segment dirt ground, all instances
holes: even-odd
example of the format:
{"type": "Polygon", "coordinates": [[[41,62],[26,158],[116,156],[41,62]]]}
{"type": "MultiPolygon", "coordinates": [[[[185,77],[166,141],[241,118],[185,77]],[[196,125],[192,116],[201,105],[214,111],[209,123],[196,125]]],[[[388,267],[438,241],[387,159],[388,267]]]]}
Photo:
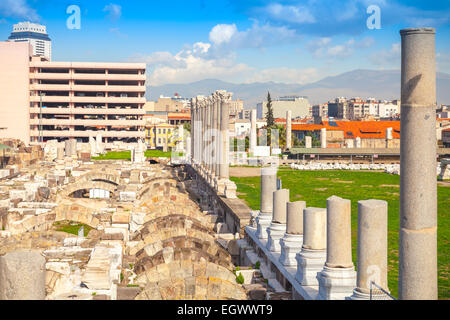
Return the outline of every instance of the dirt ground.
{"type": "Polygon", "coordinates": [[[259,176],[261,168],[259,167],[230,167],[229,170],[229,174],[230,176],[241,177],[246,177],[259,176]]]}

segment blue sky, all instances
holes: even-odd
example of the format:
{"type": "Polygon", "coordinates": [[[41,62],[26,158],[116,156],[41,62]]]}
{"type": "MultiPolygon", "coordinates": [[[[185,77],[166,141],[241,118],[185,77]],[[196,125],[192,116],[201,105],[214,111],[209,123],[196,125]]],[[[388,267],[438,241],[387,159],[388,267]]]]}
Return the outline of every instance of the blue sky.
{"type": "Polygon", "coordinates": [[[285,1],[241,0],[158,1],[154,0],[141,1],[29,0],[0,0],[0,39],[7,40],[14,23],[29,20],[44,24],[53,42],[53,61],[89,61],[146,62],[148,66],[148,83],[152,85],[171,83],[185,83],[208,78],[214,78],[237,83],[271,81],[304,84],[329,76],[356,69],[400,69],[400,29],[407,27],[431,26],[436,28],[437,71],[450,73],[450,1],[350,0],[341,1],[325,0],[289,0],[285,1]],[[81,28],[71,30],[66,27],[66,21],[70,15],[65,12],[69,5],[78,5],[81,12],[81,28]],[[380,10],[380,29],[369,29],[366,23],[372,12],[367,13],[367,7],[376,5],[380,10]]]}

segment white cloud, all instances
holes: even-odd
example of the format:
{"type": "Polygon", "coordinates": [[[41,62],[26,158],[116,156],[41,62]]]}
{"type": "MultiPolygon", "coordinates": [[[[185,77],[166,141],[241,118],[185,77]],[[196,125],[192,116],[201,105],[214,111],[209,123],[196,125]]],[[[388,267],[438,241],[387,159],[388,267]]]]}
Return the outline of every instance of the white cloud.
{"type": "Polygon", "coordinates": [[[239,48],[257,48],[261,49],[272,46],[294,41],[299,38],[295,30],[284,27],[273,26],[269,24],[260,25],[256,20],[249,29],[241,31],[238,30],[235,24],[221,24],[214,26],[209,35],[210,40],[213,45],[213,51],[219,51],[221,52],[228,51],[239,48]]]}
{"type": "Polygon", "coordinates": [[[316,21],[315,17],[311,13],[306,7],[302,6],[298,6],[286,5],[286,6],[276,3],[267,5],[264,10],[268,15],[271,18],[275,20],[287,22],[296,24],[307,23],[315,23],[316,21]]]}
{"type": "Polygon", "coordinates": [[[395,66],[398,68],[400,67],[401,51],[401,45],[399,41],[398,43],[394,43],[389,50],[384,49],[374,53],[369,58],[373,64],[383,67],[390,67],[395,66]]]}
{"type": "Polygon", "coordinates": [[[214,26],[209,35],[209,40],[214,44],[219,45],[230,42],[233,36],[238,32],[237,28],[235,24],[230,25],[228,24],[219,24],[215,26],[214,26]]]}
{"type": "Polygon", "coordinates": [[[108,15],[107,15],[111,21],[116,21],[120,18],[122,13],[122,9],[121,6],[116,4],[111,3],[107,5],[106,5],[103,10],[104,12],[108,12],[108,15]]]}
{"type": "Polygon", "coordinates": [[[313,57],[320,59],[321,58],[344,58],[352,56],[355,52],[355,48],[362,48],[362,49],[371,47],[375,42],[373,38],[367,37],[359,41],[355,41],[355,39],[351,38],[347,41],[341,44],[331,45],[332,39],[328,37],[323,37],[313,40],[309,41],[306,45],[307,49],[313,53],[313,57]]]}
{"type": "Polygon", "coordinates": [[[39,21],[39,17],[36,11],[32,8],[28,6],[26,0],[0,0],[0,15],[6,17],[21,19],[26,19],[35,22],[39,21]]]}

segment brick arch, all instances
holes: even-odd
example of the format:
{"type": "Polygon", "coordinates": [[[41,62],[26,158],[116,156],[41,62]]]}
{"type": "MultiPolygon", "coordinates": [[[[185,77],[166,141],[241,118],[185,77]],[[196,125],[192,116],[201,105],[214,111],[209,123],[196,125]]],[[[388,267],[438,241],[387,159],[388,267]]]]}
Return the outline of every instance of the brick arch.
{"type": "MultiPolygon", "coordinates": [[[[144,226],[148,230],[156,231],[156,228],[170,227],[172,224],[174,228],[178,226],[172,221],[174,220],[181,219],[188,220],[190,225],[187,225],[187,228],[194,228],[202,230],[209,230],[206,232],[213,234],[214,224],[210,222],[208,217],[203,215],[198,212],[187,210],[187,212],[182,211],[183,207],[178,210],[174,210],[168,213],[163,210],[153,212],[149,214],[144,217],[144,223],[142,227],[137,230],[145,235],[146,230],[143,230],[144,226]]],[[[187,223],[183,221],[184,225],[187,223]]]]}
{"type": "Polygon", "coordinates": [[[85,189],[100,189],[108,191],[114,194],[117,190],[118,186],[115,184],[103,181],[81,180],[79,180],[75,182],[68,185],[62,190],[61,195],[66,197],[71,195],[74,192],[85,189]]]}
{"type": "Polygon", "coordinates": [[[171,192],[170,193],[171,188],[177,188],[178,182],[177,180],[169,177],[159,177],[157,178],[153,178],[149,179],[144,182],[144,187],[140,190],[138,194],[138,198],[140,198],[146,195],[147,193],[152,192],[152,193],[157,192],[162,192],[170,194],[171,192]]]}
{"type": "Polygon", "coordinates": [[[99,226],[100,222],[98,218],[94,215],[96,213],[93,209],[79,205],[73,204],[67,204],[63,205],[60,205],[49,212],[39,215],[27,216],[22,220],[11,223],[8,228],[12,234],[20,234],[25,232],[38,231],[44,231],[50,229],[54,222],[67,220],[85,224],[95,229],[99,226]]]}
{"type": "Polygon", "coordinates": [[[166,264],[172,261],[179,261],[186,260],[196,262],[207,261],[215,264],[231,271],[234,267],[230,260],[225,258],[221,254],[213,255],[200,248],[182,247],[179,248],[167,247],[159,251],[155,254],[150,256],[146,254],[144,248],[140,253],[140,259],[137,259],[134,268],[134,272],[138,275],[150,269],[162,264],[166,264]]]}
{"type": "Polygon", "coordinates": [[[216,264],[203,260],[199,261],[183,260],[173,260],[166,264],[162,264],[151,268],[140,274],[137,278],[137,282],[145,285],[145,289],[136,296],[135,300],[171,300],[180,299],[189,300],[193,299],[202,300],[222,300],[226,299],[245,300],[248,298],[242,286],[236,283],[234,274],[229,270],[216,264]]]}
{"type": "Polygon", "coordinates": [[[196,237],[186,235],[164,236],[167,232],[163,231],[160,239],[150,242],[137,252],[136,255],[137,261],[148,256],[153,256],[165,248],[171,247],[172,248],[195,248],[217,258],[221,261],[231,263],[231,258],[227,251],[216,242],[214,238],[205,239],[201,233],[196,237]]]}
{"type": "Polygon", "coordinates": [[[110,172],[96,171],[92,171],[82,175],[79,179],[79,180],[90,181],[97,180],[101,180],[108,181],[113,184],[118,185],[123,185],[124,183],[123,179],[122,179],[118,173],[110,172]]]}
{"type": "Polygon", "coordinates": [[[203,233],[214,239],[215,234],[212,229],[204,225],[201,221],[194,218],[186,216],[182,214],[172,214],[170,215],[155,217],[152,219],[147,221],[137,230],[132,238],[133,241],[144,241],[148,236],[157,235],[158,230],[166,229],[181,230],[195,230],[203,233]]]}

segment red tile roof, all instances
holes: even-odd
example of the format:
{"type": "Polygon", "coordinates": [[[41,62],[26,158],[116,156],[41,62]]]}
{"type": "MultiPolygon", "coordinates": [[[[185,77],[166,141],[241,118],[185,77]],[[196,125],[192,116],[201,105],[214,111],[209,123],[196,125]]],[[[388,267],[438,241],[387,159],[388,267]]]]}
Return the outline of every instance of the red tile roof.
{"type": "Polygon", "coordinates": [[[363,138],[385,138],[385,133],[387,128],[392,127],[392,132],[393,138],[400,139],[400,121],[323,121],[322,124],[292,124],[292,131],[318,131],[323,128],[333,131],[344,131],[344,138],[354,138],[358,137],[363,138]]]}

